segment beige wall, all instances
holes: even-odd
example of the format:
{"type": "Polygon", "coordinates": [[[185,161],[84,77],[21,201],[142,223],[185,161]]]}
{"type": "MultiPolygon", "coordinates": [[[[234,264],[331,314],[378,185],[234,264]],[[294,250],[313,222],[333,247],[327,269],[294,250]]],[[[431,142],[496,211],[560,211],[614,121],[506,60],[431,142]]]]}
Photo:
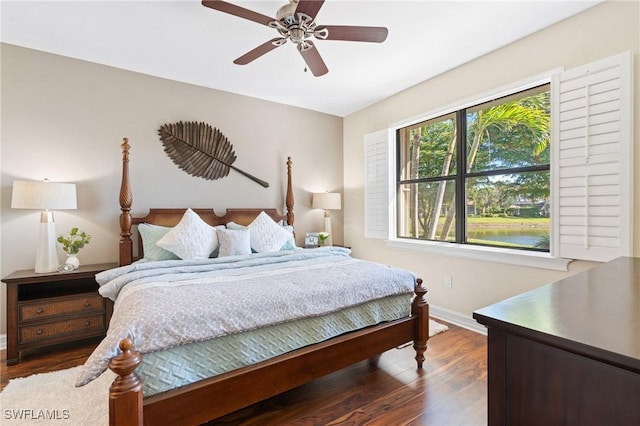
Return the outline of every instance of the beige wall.
{"type": "MultiPolygon", "coordinates": [[[[97,263],[117,260],[121,155],[119,146],[123,137],[129,137],[131,146],[131,176],[133,191],[133,213],[141,214],[151,207],[213,207],[221,215],[226,207],[277,207],[283,210],[286,184],[285,157],[292,156],[298,243],[302,244],[305,232],[322,230],[323,212],[310,209],[311,192],[342,191],[342,118],[302,109],[180,83],[4,44],[2,48],[1,211],[1,277],[15,270],[33,268],[38,231],[39,212],[10,209],[12,182],[17,179],[36,180],[47,177],[53,181],[76,182],[78,195],[78,210],[55,212],[55,220],[59,234],[77,225],[92,235],[92,242],[79,253],[82,263],[97,263]],[[204,121],[221,130],[234,146],[237,157],[235,166],[271,184],[268,190],[233,171],[225,178],[213,181],[193,177],[178,169],[165,154],[156,132],[161,124],[179,121],[204,121]]],[[[332,214],[335,242],[342,242],[342,213],[332,214]]],[[[0,332],[5,333],[5,288],[3,284],[0,332]]]]}
{"type": "MultiPolygon", "coordinates": [[[[590,267],[592,263],[573,262],[568,273],[489,262],[468,260],[388,247],[384,241],[363,238],[363,175],[363,136],[401,121],[469,98],[559,67],[568,69],[628,50],[633,51],[635,66],[635,131],[635,164],[640,164],[639,90],[640,12],[638,2],[614,2],[608,1],[562,22],[398,94],[345,118],[344,126],[345,242],[353,247],[354,256],[385,262],[412,270],[425,280],[429,289],[428,298],[431,304],[470,317],[475,309],[590,267]],[[452,289],[444,288],[443,281],[445,273],[453,277],[452,289]]],[[[640,254],[640,186],[636,182],[635,192],[634,227],[635,254],[640,254]]]]}

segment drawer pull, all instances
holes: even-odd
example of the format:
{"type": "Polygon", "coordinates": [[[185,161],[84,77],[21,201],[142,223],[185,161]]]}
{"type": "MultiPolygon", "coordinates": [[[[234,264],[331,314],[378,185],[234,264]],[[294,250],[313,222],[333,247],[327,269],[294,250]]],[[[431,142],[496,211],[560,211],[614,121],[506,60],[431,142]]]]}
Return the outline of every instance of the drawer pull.
{"type": "Polygon", "coordinates": [[[90,326],[91,322],[90,324],[90,321],[85,321],[84,325],[86,326],[90,326]]]}
{"type": "Polygon", "coordinates": [[[41,329],[37,329],[36,332],[37,335],[41,335],[43,332],[43,330],[41,329]]]}
{"type": "Polygon", "coordinates": [[[86,301],[84,305],[85,307],[89,307],[91,306],[91,302],[90,301],[86,301]]]}
{"type": "Polygon", "coordinates": [[[37,314],[40,314],[44,312],[44,309],[41,307],[39,307],[36,311],[37,314]]]}

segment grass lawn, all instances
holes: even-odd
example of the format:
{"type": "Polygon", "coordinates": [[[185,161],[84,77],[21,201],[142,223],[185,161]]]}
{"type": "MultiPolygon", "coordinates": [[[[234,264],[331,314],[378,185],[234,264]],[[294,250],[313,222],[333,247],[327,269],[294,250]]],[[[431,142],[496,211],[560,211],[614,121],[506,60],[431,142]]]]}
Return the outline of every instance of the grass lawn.
{"type": "Polygon", "coordinates": [[[515,217],[467,217],[467,223],[469,227],[478,228],[533,228],[548,229],[550,222],[550,218],[541,217],[537,218],[515,217]]]}

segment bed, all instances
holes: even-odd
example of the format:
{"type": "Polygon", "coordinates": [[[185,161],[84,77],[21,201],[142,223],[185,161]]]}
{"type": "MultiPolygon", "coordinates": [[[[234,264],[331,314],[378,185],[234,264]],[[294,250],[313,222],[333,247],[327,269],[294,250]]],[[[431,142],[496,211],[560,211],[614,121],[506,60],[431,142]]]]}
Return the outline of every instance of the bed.
{"type": "MultiPolygon", "coordinates": [[[[206,268],[206,284],[199,278],[167,284],[177,272],[160,269],[163,280],[131,278],[131,289],[118,287],[111,295],[116,301],[110,327],[117,337],[107,335],[114,354],[108,361],[108,367],[117,375],[108,393],[110,425],[201,424],[273,396],[360,361],[367,360],[375,364],[381,353],[412,341],[416,354],[417,368],[422,368],[429,333],[428,306],[421,280],[412,275],[409,284],[406,277],[388,279],[389,294],[374,296],[385,274],[396,277],[396,269],[351,258],[346,248],[299,249],[234,256],[231,263],[221,258],[188,261],[172,260],[143,263],[145,245],[138,231],[134,237],[133,227],[148,224],[172,229],[180,225],[190,210],[212,227],[234,224],[240,229],[254,224],[264,215],[275,223],[292,227],[294,222],[291,159],[287,160],[286,214],[281,214],[274,208],[244,209],[228,209],[224,216],[217,216],[212,209],[151,209],[145,217],[133,217],[130,212],[133,200],[129,178],[129,142],[125,139],[122,145],[122,168],[119,269],[107,272],[109,284],[103,287],[113,288],[112,283],[131,273],[147,274],[147,269],[177,267],[181,273],[206,268]],[[138,350],[148,343],[142,339],[116,333],[144,326],[124,325],[135,319],[139,304],[136,294],[154,294],[156,285],[175,292],[174,286],[190,290],[193,283],[201,287],[198,291],[228,292],[227,300],[257,311],[256,300],[267,303],[265,289],[279,281],[288,289],[285,308],[279,300],[276,308],[254,317],[231,318],[230,311],[218,308],[226,324],[255,323],[250,330],[234,330],[229,338],[251,333],[261,342],[245,344],[242,351],[260,355],[254,359],[198,379],[189,378],[187,383],[172,384],[170,389],[146,386],[163,366],[165,350],[150,350],[143,356],[138,350]],[[261,335],[281,326],[318,330],[331,329],[324,334],[296,347],[274,344],[272,338],[261,335]],[[329,286],[346,286],[356,283],[348,292],[352,305],[339,308],[331,300],[345,297],[326,297],[329,286]],[[353,309],[371,310],[371,319],[361,321],[362,313],[345,329],[333,326],[339,322],[333,315],[350,315],[353,309]],[[317,275],[330,276],[335,268],[337,275],[349,278],[338,284],[321,282],[317,275]],[[294,320],[280,317],[280,312],[307,311],[307,317],[294,320]],[[215,290],[221,281],[233,283],[235,290],[215,290]],[[160,368],[145,366],[144,361],[160,359],[160,368]],[[274,316],[273,324],[259,323],[265,317],[274,316]],[[331,306],[317,307],[320,298],[331,306]],[[242,273],[227,265],[236,262],[242,273]],[[387,318],[379,313],[396,311],[387,318]],[[224,270],[220,278],[218,269],[224,270]]],[[[228,337],[217,337],[217,327],[198,326],[196,333],[213,333],[211,339],[199,336],[193,341],[177,345],[169,343],[166,352],[222,341],[228,337]]],[[[203,295],[181,296],[187,304],[206,300],[203,295]]],[[[161,341],[163,330],[152,330],[156,337],[161,341]]],[[[207,364],[204,356],[196,364],[207,364]]]]}

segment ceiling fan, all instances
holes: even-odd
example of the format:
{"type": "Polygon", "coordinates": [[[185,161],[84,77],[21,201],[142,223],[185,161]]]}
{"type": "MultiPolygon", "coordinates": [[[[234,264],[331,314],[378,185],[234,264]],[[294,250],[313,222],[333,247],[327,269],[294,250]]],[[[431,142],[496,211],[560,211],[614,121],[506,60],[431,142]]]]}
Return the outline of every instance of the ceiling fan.
{"type": "Polygon", "coordinates": [[[388,30],[384,27],[357,26],[317,25],[314,21],[325,0],[289,0],[289,3],[279,8],[275,19],[251,10],[220,0],[202,0],[203,6],[262,24],[277,30],[279,36],[264,43],[236,59],[234,63],[240,65],[245,65],[278,47],[282,46],[289,40],[295,44],[302,57],[314,76],[321,76],[327,73],[328,69],[311,38],[322,40],[336,40],[381,43],[387,38],[388,30]]]}

